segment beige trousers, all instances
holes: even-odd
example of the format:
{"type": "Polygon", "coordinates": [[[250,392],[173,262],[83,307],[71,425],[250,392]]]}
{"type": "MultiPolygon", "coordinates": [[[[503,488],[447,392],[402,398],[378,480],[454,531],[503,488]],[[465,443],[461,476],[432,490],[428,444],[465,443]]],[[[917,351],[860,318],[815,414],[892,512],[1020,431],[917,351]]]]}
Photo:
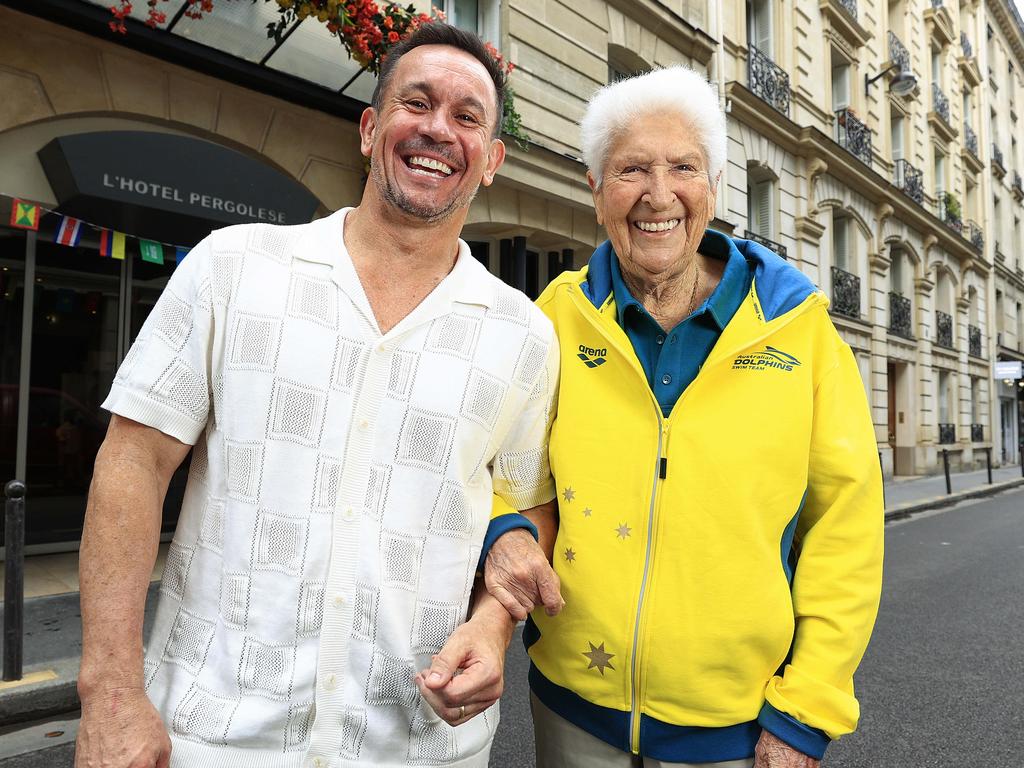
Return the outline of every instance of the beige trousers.
{"type": "Polygon", "coordinates": [[[753,759],[698,764],[686,763],[670,763],[621,751],[572,724],[546,707],[531,693],[531,707],[534,725],[537,768],[753,768],[753,759]]]}

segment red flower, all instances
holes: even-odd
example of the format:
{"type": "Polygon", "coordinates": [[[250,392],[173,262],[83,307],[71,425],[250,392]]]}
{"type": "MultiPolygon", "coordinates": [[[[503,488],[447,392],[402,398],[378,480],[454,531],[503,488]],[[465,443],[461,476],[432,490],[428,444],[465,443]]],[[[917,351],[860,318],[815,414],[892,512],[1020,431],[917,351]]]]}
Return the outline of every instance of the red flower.
{"type": "Polygon", "coordinates": [[[399,41],[400,37],[398,33],[394,31],[388,32],[388,41],[391,43],[396,43],[399,41]]]}
{"type": "Polygon", "coordinates": [[[383,21],[383,25],[389,30],[393,28],[394,24],[394,19],[390,16],[386,16],[383,21]]]}

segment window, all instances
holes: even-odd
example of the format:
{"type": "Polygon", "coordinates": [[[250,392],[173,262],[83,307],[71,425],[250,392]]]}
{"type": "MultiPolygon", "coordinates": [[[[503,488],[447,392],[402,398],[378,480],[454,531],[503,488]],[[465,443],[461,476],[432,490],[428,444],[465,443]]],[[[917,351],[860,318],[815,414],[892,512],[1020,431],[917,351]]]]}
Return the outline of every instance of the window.
{"type": "Polygon", "coordinates": [[[970,406],[971,418],[971,423],[976,425],[980,421],[979,416],[980,382],[978,377],[971,377],[971,402],[970,406]]]}
{"type": "Polygon", "coordinates": [[[1000,334],[1004,329],[1004,314],[1003,295],[1002,291],[997,290],[996,293],[995,303],[996,321],[996,329],[1000,334]]]}
{"type": "Polygon", "coordinates": [[[650,65],[635,53],[621,46],[609,43],[608,50],[608,82],[613,83],[640,74],[650,71],[650,65]]]}
{"type": "Polygon", "coordinates": [[[747,194],[748,210],[748,226],[751,231],[765,238],[775,240],[773,211],[774,183],[773,179],[753,180],[748,176],[747,194]]]}
{"type": "Polygon", "coordinates": [[[848,61],[833,50],[831,75],[832,85],[832,104],[833,112],[848,108],[850,104],[850,65],[848,61]]]}
{"type": "Polygon", "coordinates": [[[484,40],[497,44],[499,35],[499,8],[496,0],[445,0],[437,5],[442,5],[447,18],[448,23],[466,30],[479,34],[484,40]]]}
{"type": "Polygon", "coordinates": [[[891,115],[890,131],[891,137],[892,154],[893,160],[904,159],[904,149],[905,121],[902,115],[894,111],[891,115]]]}
{"type": "Polygon", "coordinates": [[[904,294],[904,257],[901,250],[895,247],[890,250],[891,257],[890,274],[890,290],[895,293],[902,295],[904,294]]]}
{"type": "Polygon", "coordinates": [[[965,125],[973,127],[973,108],[970,91],[966,89],[963,91],[962,102],[964,119],[965,125]]]}
{"type": "Polygon", "coordinates": [[[1022,312],[1022,304],[1017,301],[1016,308],[1017,340],[1017,349],[1020,350],[1024,349],[1024,312],[1022,312]]]}
{"type": "Polygon", "coordinates": [[[946,191],[945,180],[945,156],[941,152],[935,151],[934,158],[934,170],[935,190],[937,195],[941,195],[942,192],[946,191]]]}
{"type": "Polygon", "coordinates": [[[772,5],[771,0],[747,0],[746,6],[747,16],[747,29],[748,43],[770,57],[773,57],[772,11],[772,5]]]}
{"type": "Polygon", "coordinates": [[[931,56],[932,81],[941,88],[942,84],[941,50],[934,50],[933,48],[931,56]]]}
{"type": "Polygon", "coordinates": [[[940,424],[946,424],[950,423],[950,409],[949,405],[950,391],[950,374],[946,371],[940,371],[938,377],[938,420],[940,424]]]}
{"type": "Polygon", "coordinates": [[[850,271],[849,236],[850,223],[848,218],[844,216],[836,216],[834,213],[832,230],[833,262],[834,266],[845,271],[850,271]]]}

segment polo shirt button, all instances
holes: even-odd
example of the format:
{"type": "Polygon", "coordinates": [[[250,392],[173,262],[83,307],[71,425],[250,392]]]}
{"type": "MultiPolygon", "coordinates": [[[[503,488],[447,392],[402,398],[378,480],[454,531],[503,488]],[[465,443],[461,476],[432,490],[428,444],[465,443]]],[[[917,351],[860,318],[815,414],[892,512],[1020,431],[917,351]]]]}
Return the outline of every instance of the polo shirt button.
{"type": "Polygon", "coordinates": [[[332,603],[335,608],[340,608],[345,604],[345,599],[343,595],[337,594],[332,599],[332,603]]]}
{"type": "Polygon", "coordinates": [[[671,384],[672,378],[670,374],[664,374],[662,378],[662,383],[665,385],[671,384]]]}
{"type": "Polygon", "coordinates": [[[334,689],[336,685],[336,678],[335,674],[331,673],[326,676],[324,680],[324,688],[329,691],[334,689]]]}
{"type": "Polygon", "coordinates": [[[315,768],[323,768],[326,764],[323,758],[317,757],[311,761],[311,765],[315,768]]]}
{"type": "Polygon", "coordinates": [[[664,344],[665,338],[663,335],[658,335],[656,338],[656,342],[659,346],[664,344]]]}
{"type": "Polygon", "coordinates": [[[359,422],[359,426],[360,430],[366,431],[370,425],[370,421],[364,419],[359,422]]]}
{"type": "Polygon", "coordinates": [[[671,344],[675,344],[677,340],[677,337],[674,335],[673,334],[670,338],[670,342],[671,344]]]}
{"type": "Polygon", "coordinates": [[[350,521],[355,517],[355,513],[352,507],[348,507],[343,510],[343,518],[348,521],[350,521]]]}

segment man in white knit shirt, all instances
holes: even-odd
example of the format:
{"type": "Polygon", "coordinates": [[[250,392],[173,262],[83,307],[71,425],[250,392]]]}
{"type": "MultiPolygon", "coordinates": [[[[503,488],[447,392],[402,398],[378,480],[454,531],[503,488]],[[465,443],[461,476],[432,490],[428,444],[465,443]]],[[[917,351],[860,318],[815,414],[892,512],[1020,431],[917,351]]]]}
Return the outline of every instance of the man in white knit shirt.
{"type": "Polygon", "coordinates": [[[502,526],[488,525],[493,491],[515,509],[529,510],[553,499],[546,447],[558,376],[558,350],[550,323],[523,295],[501,284],[474,260],[458,236],[478,184],[490,184],[505,155],[498,136],[504,82],[477,38],[442,24],[429,24],[394,50],[360,126],[362,149],[373,165],[360,205],[300,227],[249,225],[218,230],[198,245],[179,266],[119,371],[105,406],[114,414],[96,465],[81,549],[83,648],[77,766],[214,766],[222,768],[443,765],[485,767],[497,719],[504,652],[513,627],[506,610],[480,589],[466,622],[479,559],[502,526]],[[194,445],[187,490],[163,577],[159,607],[147,648],[142,647],[143,609],[168,479],[194,445]],[[440,683],[419,675],[446,643],[440,683]]]}

